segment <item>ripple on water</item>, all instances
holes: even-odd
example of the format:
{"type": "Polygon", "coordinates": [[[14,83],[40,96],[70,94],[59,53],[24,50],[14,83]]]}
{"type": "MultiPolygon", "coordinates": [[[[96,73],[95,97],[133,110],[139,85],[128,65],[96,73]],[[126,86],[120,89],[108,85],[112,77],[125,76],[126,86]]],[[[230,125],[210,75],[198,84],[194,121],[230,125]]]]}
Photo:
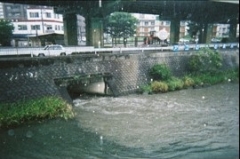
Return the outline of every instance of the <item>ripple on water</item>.
{"type": "MultiPolygon", "coordinates": [[[[102,135],[109,136],[120,144],[130,147],[148,147],[151,145],[157,145],[161,143],[161,145],[175,143],[175,141],[168,141],[167,139],[177,138],[178,139],[177,143],[183,143],[184,140],[189,139],[185,136],[190,136],[190,139],[196,136],[201,139],[196,141],[209,141],[209,138],[218,139],[217,135],[224,137],[225,134],[221,134],[222,129],[226,129],[225,125],[229,124],[228,118],[223,117],[229,114],[223,111],[224,109],[219,107],[219,103],[222,103],[227,97],[224,96],[233,96],[230,94],[224,94],[222,91],[226,88],[224,87],[219,88],[215,87],[206,89],[190,90],[184,90],[177,92],[172,92],[168,94],[146,95],[145,96],[131,95],[126,97],[112,98],[105,97],[100,99],[95,99],[91,100],[92,107],[90,108],[98,110],[98,105],[101,105],[101,111],[97,111],[94,116],[88,118],[83,113],[78,121],[82,123],[83,128],[85,126],[93,130],[97,128],[102,135]],[[89,120],[91,121],[92,126],[89,126],[89,120]],[[96,120],[88,119],[96,117],[96,120]],[[218,120],[218,124],[214,122],[218,120]]],[[[88,107],[81,107],[84,111],[88,107]]],[[[213,142],[209,142],[210,145],[214,146],[213,142]]],[[[235,121],[238,116],[233,116],[235,121]]],[[[222,143],[226,143],[231,144],[226,141],[222,143]]],[[[227,107],[234,107],[231,105],[227,107]]],[[[234,100],[233,103],[238,101],[234,100]]],[[[79,110],[80,113],[83,110],[79,110]]],[[[177,144],[171,144],[176,146],[177,144]]]]}
{"type": "Polygon", "coordinates": [[[6,158],[33,158],[84,158],[88,159],[93,158],[135,158],[184,159],[188,158],[195,159],[232,159],[239,158],[239,94],[238,85],[232,84],[222,85],[218,86],[214,86],[202,89],[190,89],[161,94],[151,95],[132,95],[114,98],[110,97],[102,97],[74,100],[74,110],[76,114],[76,119],[68,121],[60,120],[48,121],[36,124],[30,127],[21,127],[4,131],[0,131],[0,159],[2,154],[6,158]],[[203,95],[206,98],[202,99],[203,95]]]}

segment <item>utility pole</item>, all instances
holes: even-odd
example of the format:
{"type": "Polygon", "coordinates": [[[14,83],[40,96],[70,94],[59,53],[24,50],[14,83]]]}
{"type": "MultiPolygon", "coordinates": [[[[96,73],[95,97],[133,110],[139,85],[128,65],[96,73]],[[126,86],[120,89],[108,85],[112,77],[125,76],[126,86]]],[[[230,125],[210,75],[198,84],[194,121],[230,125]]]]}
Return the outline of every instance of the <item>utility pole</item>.
{"type": "Polygon", "coordinates": [[[44,28],[43,17],[43,13],[42,6],[40,6],[41,8],[40,7],[41,11],[41,17],[42,27],[42,31],[44,34],[44,28]]]}

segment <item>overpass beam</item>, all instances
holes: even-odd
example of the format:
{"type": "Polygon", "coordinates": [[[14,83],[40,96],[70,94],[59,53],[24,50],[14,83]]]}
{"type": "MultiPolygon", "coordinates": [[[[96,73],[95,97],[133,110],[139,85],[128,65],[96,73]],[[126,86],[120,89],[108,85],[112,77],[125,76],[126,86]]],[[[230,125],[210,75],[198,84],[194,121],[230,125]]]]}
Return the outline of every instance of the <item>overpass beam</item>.
{"type": "Polygon", "coordinates": [[[74,13],[70,14],[64,14],[63,18],[64,26],[64,42],[66,46],[73,45],[75,46],[78,45],[78,39],[77,35],[78,37],[77,30],[77,15],[74,13]]]}
{"type": "Polygon", "coordinates": [[[180,19],[178,18],[171,18],[170,33],[170,43],[173,44],[178,42],[179,40],[180,26],[180,19]]]}
{"type": "Polygon", "coordinates": [[[103,35],[103,22],[102,18],[94,17],[95,18],[91,18],[89,15],[87,18],[86,24],[86,28],[87,44],[89,46],[94,46],[95,48],[99,48],[104,46],[103,35]]]}

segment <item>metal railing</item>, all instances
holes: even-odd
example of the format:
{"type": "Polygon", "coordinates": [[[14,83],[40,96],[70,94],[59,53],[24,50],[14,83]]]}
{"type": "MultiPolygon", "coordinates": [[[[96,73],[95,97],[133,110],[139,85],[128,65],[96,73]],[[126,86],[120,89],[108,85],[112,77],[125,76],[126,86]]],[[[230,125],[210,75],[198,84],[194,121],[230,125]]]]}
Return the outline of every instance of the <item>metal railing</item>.
{"type": "MultiPolygon", "coordinates": [[[[208,47],[214,49],[228,49],[239,48],[239,43],[212,43],[210,44],[185,44],[181,45],[161,46],[154,45],[135,47],[129,47],[123,48],[125,47],[105,48],[95,48],[92,46],[81,46],[65,47],[66,52],[68,55],[75,54],[85,54],[92,53],[96,54],[101,53],[124,53],[126,52],[139,53],[147,51],[171,51],[175,52],[179,51],[198,50],[204,47],[208,47]]],[[[40,50],[43,48],[17,48],[19,47],[12,48],[8,48],[0,47],[0,56],[3,55],[32,55],[34,51],[35,52],[40,50]]]]}

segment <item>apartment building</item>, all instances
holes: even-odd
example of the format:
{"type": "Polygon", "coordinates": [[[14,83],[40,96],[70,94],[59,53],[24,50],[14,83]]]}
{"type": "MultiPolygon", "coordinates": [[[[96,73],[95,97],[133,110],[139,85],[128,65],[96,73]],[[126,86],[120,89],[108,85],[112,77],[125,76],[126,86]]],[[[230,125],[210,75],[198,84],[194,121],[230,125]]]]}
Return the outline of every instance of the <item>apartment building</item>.
{"type": "Polygon", "coordinates": [[[27,5],[23,5],[12,3],[2,3],[2,5],[4,17],[5,20],[9,20],[11,21],[13,19],[26,19],[26,15],[27,16],[25,11],[27,7],[27,5]]]}
{"type": "Polygon", "coordinates": [[[139,22],[137,25],[137,29],[136,36],[141,37],[149,36],[149,33],[152,31],[158,31],[156,20],[157,20],[157,16],[155,15],[147,14],[143,14],[133,13],[132,16],[133,16],[140,21],[139,22]]]}
{"type": "Polygon", "coordinates": [[[4,14],[3,7],[3,3],[0,2],[0,19],[4,19],[4,14]]]}
{"type": "Polygon", "coordinates": [[[48,43],[54,43],[58,42],[63,43],[63,36],[64,32],[63,27],[63,20],[62,15],[58,14],[55,14],[53,9],[52,7],[42,6],[27,5],[8,3],[2,3],[3,10],[4,16],[4,20],[6,20],[11,21],[14,27],[13,34],[12,45],[21,47],[24,46],[42,46],[47,44],[48,43]]]}

